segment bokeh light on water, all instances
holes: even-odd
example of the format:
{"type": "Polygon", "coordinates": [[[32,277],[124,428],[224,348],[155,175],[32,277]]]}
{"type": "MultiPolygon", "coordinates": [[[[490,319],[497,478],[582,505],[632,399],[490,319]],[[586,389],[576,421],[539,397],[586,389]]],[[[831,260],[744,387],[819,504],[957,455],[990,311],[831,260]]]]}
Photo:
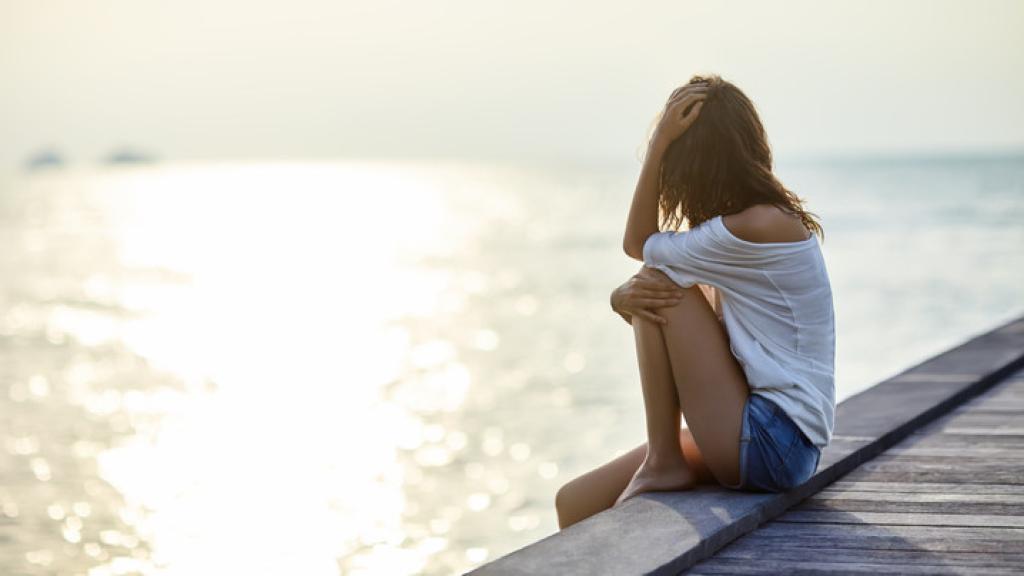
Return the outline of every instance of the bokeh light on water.
{"type": "MultiPolygon", "coordinates": [[[[640,266],[621,254],[619,242],[636,170],[610,167],[585,172],[455,164],[325,163],[318,164],[182,165],[102,171],[58,171],[6,177],[0,185],[0,437],[0,574],[447,574],[462,571],[554,532],[553,499],[559,484],[643,441],[643,416],[630,329],[607,306],[608,292],[640,266]]],[[[792,168],[787,183],[811,201],[826,227],[825,252],[836,296],[839,399],[1021,310],[1024,169],[1016,162],[962,167],[792,168]]]]}
{"type": "MultiPolygon", "coordinates": [[[[563,349],[558,316],[577,312],[546,299],[554,281],[527,247],[553,231],[499,186],[543,187],[542,179],[493,168],[481,169],[362,164],[157,167],[97,173],[45,173],[10,180],[4,190],[5,276],[3,331],[7,476],[0,506],[25,540],[9,545],[5,568],[84,573],[255,574],[411,573],[458,570],[488,559],[496,531],[537,535],[551,528],[554,483],[559,471],[556,443],[538,443],[572,399],[563,375],[580,373],[586,361],[585,334],[573,349],[563,349]],[[546,420],[535,437],[518,433],[533,416],[546,420]],[[544,309],[554,318],[537,322],[544,309]]],[[[597,448],[608,429],[580,435],[581,447],[597,448]]],[[[580,296],[578,306],[602,309],[601,297],[580,296]]]]}

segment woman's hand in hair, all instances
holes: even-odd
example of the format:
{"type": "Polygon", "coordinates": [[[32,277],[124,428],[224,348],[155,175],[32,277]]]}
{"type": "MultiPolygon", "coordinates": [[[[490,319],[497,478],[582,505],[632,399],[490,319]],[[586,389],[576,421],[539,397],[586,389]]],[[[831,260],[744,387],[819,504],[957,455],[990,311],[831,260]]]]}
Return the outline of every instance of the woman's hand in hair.
{"type": "Polygon", "coordinates": [[[610,300],[612,309],[616,312],[628,323],[632,324],[632,316],[638,316],[660,324],[666,324],[667,320],[653,312],[654,309],[672,306],[678,303],[685,295],[685,291],[671,280],[662,271],[642,266],[640,271],[612,292],[610,300]]]}
{"type": "Polygon", "coordinates": [[[708,88],[706,83],[695,83],[683,86],[675,90],[670,97],[652,138],[652,144],[665,147],[678,138],[696,121],[707,95],[708,88]]]}

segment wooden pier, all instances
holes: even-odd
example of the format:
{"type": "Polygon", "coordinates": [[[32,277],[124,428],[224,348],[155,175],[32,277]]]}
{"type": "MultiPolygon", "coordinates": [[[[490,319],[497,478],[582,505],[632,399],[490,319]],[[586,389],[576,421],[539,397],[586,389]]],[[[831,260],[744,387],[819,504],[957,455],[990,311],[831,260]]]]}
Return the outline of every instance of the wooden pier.
{"type": "Polygon", "coordinates": [[[719,550],[714,556],[697,564],[685,574],[856,574],[1024,574],[1024,368],[980,395],[918,430],[876,458],[865,463],[776,518],[719,550]]]}
{"type": "Polygon", "coordinates": [[[895,573],[918,574],[1024,574],[1024,316],[979,335],[845,400],[837,406],[836,429],[814,476],[800,486],[781,494],[746,493],[709,485],[686,491],[643,494],[478,568],[470,574],[614,574],[776,574],[895,573]]]}

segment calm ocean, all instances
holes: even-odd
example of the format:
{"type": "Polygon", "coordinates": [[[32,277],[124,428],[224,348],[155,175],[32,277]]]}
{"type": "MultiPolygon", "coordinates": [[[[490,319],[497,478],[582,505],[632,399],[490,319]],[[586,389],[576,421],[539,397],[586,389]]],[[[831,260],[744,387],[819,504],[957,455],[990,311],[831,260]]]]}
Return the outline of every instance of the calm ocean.
{"type": "MultiPolygon", "coordinates": [[[[0,574],[448,574],[464,571],[555,532],[554,494],[561,484],[644,441],[643,409],[631,328],[607,307],[609,292],[641,267],[621,252],[621,235],[639,166],[560,169],[442,163],[160,164],[118,169],[66,169],[7,175],[0,182],[0,574]]],[[[837,322],[837,400],[1024,312],[1024,156],[794,162],[778,166],[777,174],[821,219],[837,322]]]]}

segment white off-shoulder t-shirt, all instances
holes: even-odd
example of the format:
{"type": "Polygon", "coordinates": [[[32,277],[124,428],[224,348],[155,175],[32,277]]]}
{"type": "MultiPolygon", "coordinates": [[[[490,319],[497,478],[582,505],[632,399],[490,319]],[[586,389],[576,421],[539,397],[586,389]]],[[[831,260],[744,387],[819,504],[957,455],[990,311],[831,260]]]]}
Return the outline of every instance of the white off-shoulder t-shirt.
{"type": "Polygon", "coordinates": [[[720,294],[722,320],[728,334],[732,353],[743,368],[752,393],[761,394],[778,404],[816,446],[824,447],[831,441],[835,411],[834,367],[835,347],[834,308],[830,282],[818,239],[813,233],[805,241],[757,243],[738,238],[730,232],[719,215],[689,230],[653,233],[645,242],[643,249],[644,265],[662,271],[678,285],[688,287],[697,283],[714,286],[720,294]]]}

